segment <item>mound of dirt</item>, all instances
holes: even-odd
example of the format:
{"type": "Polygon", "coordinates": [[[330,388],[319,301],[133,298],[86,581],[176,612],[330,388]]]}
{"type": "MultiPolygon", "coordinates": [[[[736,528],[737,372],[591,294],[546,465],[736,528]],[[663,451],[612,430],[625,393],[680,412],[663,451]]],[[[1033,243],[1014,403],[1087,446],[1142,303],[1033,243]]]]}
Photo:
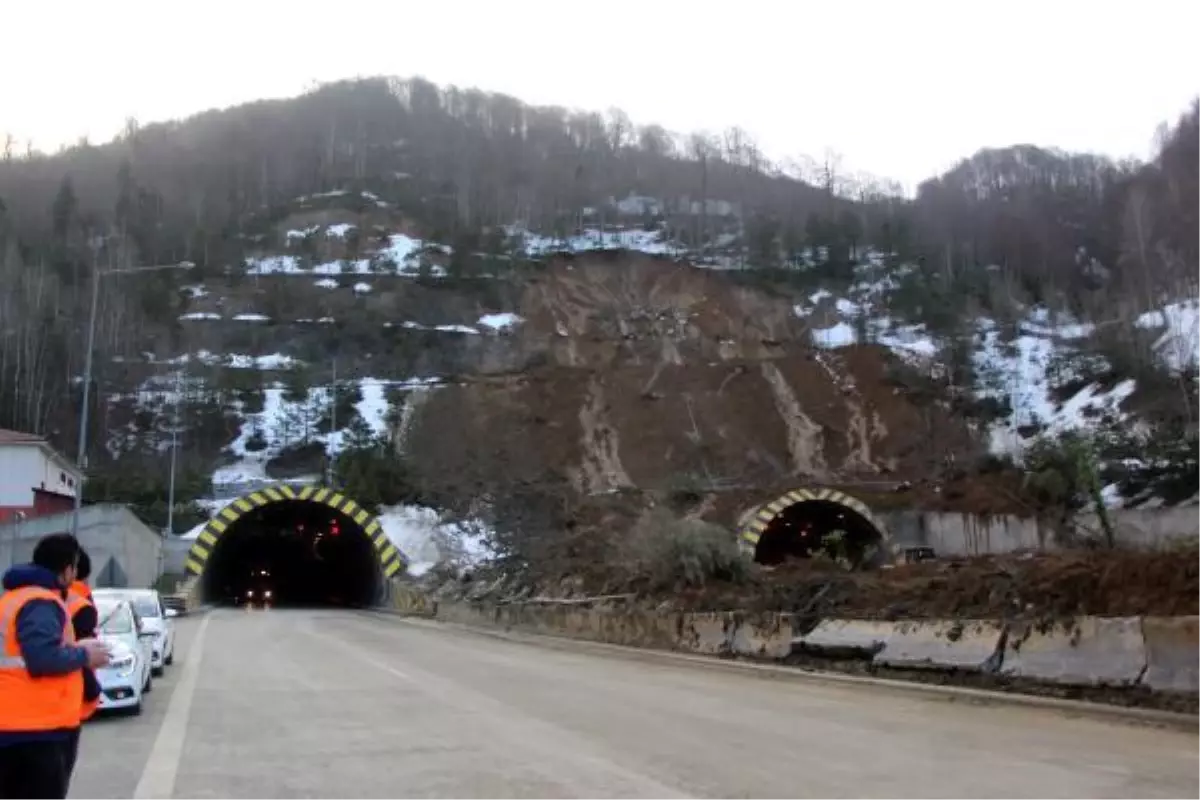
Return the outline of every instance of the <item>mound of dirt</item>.
{"type": "Polygon", "coordinates": [[[869,344],[832,351],[812,347],[806,327],[784,300],[737,286],[710,271],[644,260],[577,260],[571,265],[556,265],[530,280],[518,312],[525,321],[512,336],[495,343],[521,353],[511,360],[533,365],[506,376],[476,374],[439,393],[412,421],[408,449],[433,480],[461,480],[465,472],[480,473],[480,481],[500,486],[514,477],[513,466],[530,460],[530,444],[536,441],[536,473],[552,470],[568,475],[576,490],[584,494],[627,489],[664,490],[684,479],[708,490],[870,480],[917,482],[948,475],[948,465],[972,463],[983,449],[965,421],[937,403],[916,402],[888,380],[888,365],[896,359],[886,348],[869,344]],[[497,467],[486,471],[479,459],[481,449],[497,467]]]}
{"type": "Polygon", "coordinates": [[[871,619],[973,618],[1054,620],[1076,616],[1197,615],[1200,611],[1200,552],[1193,550],[1162,552],[1083,550],[1019,556],[994,556],[917,563],[874,572],[847,573],[830,564],[818,562],[792,562],[741,586],[715,586],[681,595],[677,602],[687,610],[721,610],[738,609],[794,612],[808,615],[871,619]]]}

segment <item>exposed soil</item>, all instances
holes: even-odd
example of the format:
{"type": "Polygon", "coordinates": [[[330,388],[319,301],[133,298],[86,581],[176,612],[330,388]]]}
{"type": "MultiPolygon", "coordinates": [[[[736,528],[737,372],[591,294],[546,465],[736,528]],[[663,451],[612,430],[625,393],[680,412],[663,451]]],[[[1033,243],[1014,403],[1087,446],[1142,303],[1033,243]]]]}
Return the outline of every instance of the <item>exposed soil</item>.
{"type": "Polygon", "coordinates": [[[1078,550],[1026,556],[991,556],[917,563],[874,572],[846,573],[834,565],[817,561],[791,562],[740,586],[716,586],[680,594],[676,602],[686,610],[723,610],[736,609],[795,612],[813,616],[892,620],[934,618],[1027,619],[1058,619],[1078,616],[1195,615],[1200,613],[1200,570],[1196,548],[1161,552],[1078,550]]]}

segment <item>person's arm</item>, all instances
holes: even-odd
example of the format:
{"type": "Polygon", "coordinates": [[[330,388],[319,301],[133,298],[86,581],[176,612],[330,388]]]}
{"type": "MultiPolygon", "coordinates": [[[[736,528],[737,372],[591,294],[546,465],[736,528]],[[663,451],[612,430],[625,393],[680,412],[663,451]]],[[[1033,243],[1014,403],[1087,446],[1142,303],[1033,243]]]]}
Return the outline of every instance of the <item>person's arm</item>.
{"type": "Polygon", "coordinates": [[[24,605],[17,617],[17,641],[29,675],[33,677],[59,676],[83,669],[88,663],[87,651],[80,647],[63,645],[63,631],[66,620],[65,610],[57,603],[46,600],[31,600],[24,605]]]}
{"type": "Polygon", "coordinates": [[[98,616],[96,608],[89,604],[79,609],[75,614],[72,620],[76,640],[78,641],[83,639],[92,638],[96,635],[96,630],[98,623],[98,616]]]}

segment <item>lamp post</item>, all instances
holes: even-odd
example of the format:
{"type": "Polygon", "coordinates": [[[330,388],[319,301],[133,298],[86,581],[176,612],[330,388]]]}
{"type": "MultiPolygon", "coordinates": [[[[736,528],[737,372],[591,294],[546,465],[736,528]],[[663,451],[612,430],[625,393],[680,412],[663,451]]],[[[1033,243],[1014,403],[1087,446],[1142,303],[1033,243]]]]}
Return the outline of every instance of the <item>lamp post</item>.
{"type": "Polygon", "coordinates": [[[169,474],[168,502],[167,519],[164,537],[173,533],[173,517],[178,439],[179,423],[179,410],[183,388],[182,371],[176,381],[171,434],[171,454],[169,474]]]}
{"type": "Polygon", "coordinates": [[[186,270],[195,267],[191,261],[183,261],[173,264],[133,267],[106,270],[102,273],[94,259],[93,266],[91,301],[89,316],[83,383],[82,403],[80,412],[76,462],[80,480],[75,494],[71,528],[72,535],[77,536],[83,493],[83,475],[86,465],[86,450],[91,378],[92,378],[94,343],[99,294],[100,278],[104,275],[110,275],[176,269],[186,270]]]}

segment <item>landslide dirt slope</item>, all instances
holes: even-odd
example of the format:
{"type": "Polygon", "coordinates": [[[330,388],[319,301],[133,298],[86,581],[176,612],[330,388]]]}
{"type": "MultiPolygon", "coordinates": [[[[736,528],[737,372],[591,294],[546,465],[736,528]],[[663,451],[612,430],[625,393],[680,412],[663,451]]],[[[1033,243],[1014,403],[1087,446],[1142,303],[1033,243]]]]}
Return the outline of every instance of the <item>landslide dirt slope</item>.
{"type": "Polygon", "coordinates": [[[785,486],[867,480],[918,480],[940,472],[951,460],[963,464],[981,451],[964,423],[936,404],[912,402],[886,378],[893,355],[882,347],[860,346],[834,351],[813,348],[806,323],[795,315],[787,299],[737,285],[723,273],[626,253],[558,259],[526,284],[517,311],[526,321],[507,340],[530,368],[505,376],[468,376],[424,402],[408,430],[404,447],[429,478],[497,486],[559,473],[585,494],[624,489],[669,489],[683,480],[712,488],[785,486]]]}
{"type": "Polygon", "coordinates": [[[1200,604],[1200,576],[1196,548],[1173,551],[1080,550],[1040,554],[1036,557],[1006,555],[932,561],[871,572],[847,573],[826,562],[797,562],[756,576],[750,584],[717,586],[683,593],[675,600],[680,607],[697,610],[738,609],[801,612],[816,616],[871,619],[1035,619],[1051,621],[1081,616],[1196,615],[1200,604]]]}

